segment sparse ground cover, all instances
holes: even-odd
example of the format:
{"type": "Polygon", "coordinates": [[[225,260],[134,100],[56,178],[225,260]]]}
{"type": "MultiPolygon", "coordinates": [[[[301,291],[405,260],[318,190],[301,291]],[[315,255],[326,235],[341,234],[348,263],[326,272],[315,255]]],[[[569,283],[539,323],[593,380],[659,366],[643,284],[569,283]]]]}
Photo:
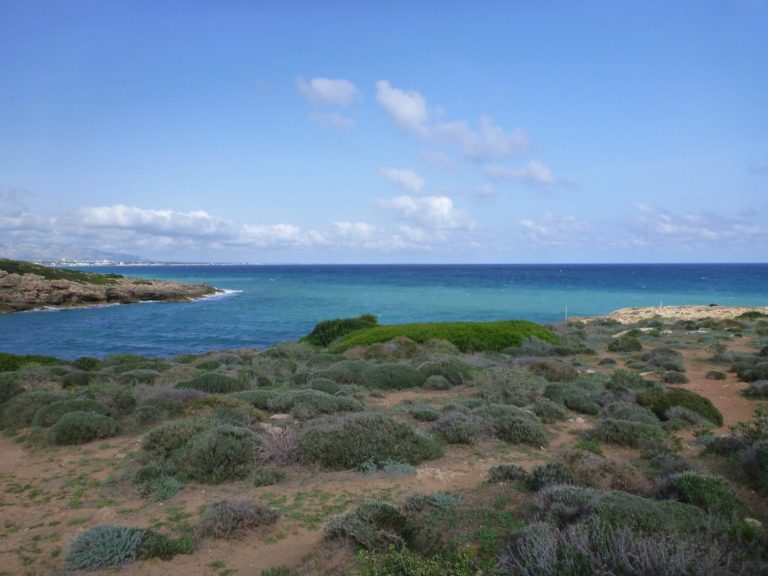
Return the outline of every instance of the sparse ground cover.
{"type": "Polygon", "coordinates": [[[555,326],[504,346],[462,345],[479,334],[476,326],[456,336],[462,324],[432,325],[422,338],[410,330],[377,326],[371,317],[325,323],[308,342],[160,360],[125,355],[65,362],[46,357],[3,356],[0,377],[0,574],[101,573],[120,565],[124,574],[266,575],[587,574],[602,570],[625,574],[648,573],[659,567],[681,574],[755,574],[767,571],[768,421],[763,392],[768,351],[762,316],[748,316],[733,320],[646,319],[633,326],[598,321],[555,326]]]}

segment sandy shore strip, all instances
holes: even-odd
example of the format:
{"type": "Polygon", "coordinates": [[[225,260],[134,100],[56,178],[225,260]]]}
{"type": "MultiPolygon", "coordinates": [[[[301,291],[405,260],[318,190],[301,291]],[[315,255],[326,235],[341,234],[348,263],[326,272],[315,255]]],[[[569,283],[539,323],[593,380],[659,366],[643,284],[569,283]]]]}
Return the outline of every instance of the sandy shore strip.
{"type": "Polygon", "coordinates": [[[693,306],[670,306],[622,308],[604,316],[577,318],[572,319],[587,322],[593,321],[597,318],[611,318],[623,324],[632,324],[647,319],[658,317],[666,319],[685,320],[693,320],[705,318],[711,318],[720,320],[735,318],[747,312],[758,312],[768,315],[768,306],[759,307],[737,306],[717,306],[697,305],[693,306]]]}

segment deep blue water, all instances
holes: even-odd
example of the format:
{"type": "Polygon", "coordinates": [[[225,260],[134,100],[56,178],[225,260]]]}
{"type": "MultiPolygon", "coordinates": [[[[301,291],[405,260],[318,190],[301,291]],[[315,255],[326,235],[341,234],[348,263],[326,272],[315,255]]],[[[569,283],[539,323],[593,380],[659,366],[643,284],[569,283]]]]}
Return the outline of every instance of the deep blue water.
{"type": "Polygon", "coordinates": [[[666,265],[525,265],[193,266],[105,267],[87,269],[140,277],[204,282],[236,292],[190,303],[152,303],[57,311],[35,311],[0,316],[0,352],[47,354],[68,358],[126,352],[155,356],[171,356],[181,353],[243,347],[261,347],[303,336],[321,319],[376,313],[381,323],[453,320],[527,319],[538,322],[562,321],[566,305],[570,316],[599,315],[622,307],[689,304],[768,305],[768,264],[672,264],[666,265]]]}

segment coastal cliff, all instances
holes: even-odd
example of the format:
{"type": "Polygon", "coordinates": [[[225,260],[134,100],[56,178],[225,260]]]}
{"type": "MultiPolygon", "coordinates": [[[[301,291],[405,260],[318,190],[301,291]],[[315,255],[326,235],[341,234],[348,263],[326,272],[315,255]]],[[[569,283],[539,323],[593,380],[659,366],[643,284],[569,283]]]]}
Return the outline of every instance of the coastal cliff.
{"type": "Polygon", "coordinates": [[[215,293],[217,289],[205,284],[195,284],[134,278],[113,274],[104,275],[65,269],[50,268],[25,262],[0,259],[0,313],[14,312],[46,307],[62,308],[106,304],[125,304],[146,301],[187,301],[215,293]]]}

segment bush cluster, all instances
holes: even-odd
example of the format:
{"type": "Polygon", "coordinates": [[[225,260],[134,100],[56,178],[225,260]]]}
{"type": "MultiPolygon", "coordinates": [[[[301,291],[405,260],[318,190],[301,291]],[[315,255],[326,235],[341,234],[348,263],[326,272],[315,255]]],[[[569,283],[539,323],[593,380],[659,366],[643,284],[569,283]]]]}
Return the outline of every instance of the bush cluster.
{"type": "Polygon", "coordinates": [[[482,432],[479,420],[474,415],[459,411],[449,411],[441,413],[433,429],[449,444],[472,444],[480,438],[482,432]]]}
{"type": "Polygon", "coordinates": [[[233,538],[238,537],[253,529],[274,524],[279,516],[277,510],[245,500],[220,500],[207,505],[196,528],[195,533],[198,540],[209,538],[233,538]]]}
{"type": "Polygon", "coordinates": [[[612,352],[621,352],[626,353],[640,351],[642,350],[642,343],[637,335],[630,331],[622,336],[612,339],[608,344],[607,349],[612,352]]]}
{"type": "Polygon", "coordinates": [[[351,333],[365,328],[369,328],[377,325],[377,318],[371,314],[364,314],[356,318],[351,318],[335,319],[319,322],[311,332],[300,340],[316,346],[326,347],[336,340],[351,333]]]}
{"type": "Polygon", "coordinates": [[[659,418],[663,418],[668,409],[678,405],[698,413],[718,426],[723,426],[723,417],[720,411],[714,406],[710,400],[689,390],[678,388],[673,388],[666,391],[659,389],[649,390],[638,395],[637,402],[641,405],[650,408],[659,418]]]}
{"type": "Polygon", "coordinates": [[[402,547],[411,538],[413,529],[405,515],[394,505],[388,502],[380,500],[367,500],[354,510],[342,515],[332,517],[327,522],[324,529],[324,535],[327,539],[344,538],[348,540],[358,547],[366,549],[385,549],[391,546],[402,547]]]}
{"type": "Polygon", "coordinates": [[[32,421],[33,426],[49,427],[57,423],[63,415],[72,412],[93,412],[104,415],[109,415],[109,412],[105,406],[100,403],[90,399],[68,398],[68,399],[56,401],[40,408],[35,414],[32,421]]]}
{"type": "Polygon", "coordinates": [[[97,439],[103,439],[113,437],[119,434],[120,428],[117,422],[109,416],[94,412],[76,411],[66,413],[60,417],[56,423],[47,431],[47,440],[53,444],[62,445],[71,445],[82,444],[97,439]]]}
{"type": "Polygon", "coordinates": [[[245,390],[250,387],[247,383],[223,374],[213,372],[204,374],[190,380],[180,382],[175,385],[175,389],[192,389],[207,393],[225,394],[245,390]]]}
{"type": "Polygon", "coordinates": [[[513,443],[526,443],[538,447],[542,447],[548,445],[548,435],[545,428],[539,419],[533,414],[513,406],[497,404],[492,404],[479,407],[472,413],[482,420],[492,431],[497,438],[513,443]]]}
{"type": "Polygon", "coordinates": [[[590,394],[581,387],[574,383],[554,383],[547,386],[544,391],[544,396],[552,401],[561,403],[572,410],[586,414],[595,415],[600,411],[600,407],[598,403],[593,400],[590,394]]]}

